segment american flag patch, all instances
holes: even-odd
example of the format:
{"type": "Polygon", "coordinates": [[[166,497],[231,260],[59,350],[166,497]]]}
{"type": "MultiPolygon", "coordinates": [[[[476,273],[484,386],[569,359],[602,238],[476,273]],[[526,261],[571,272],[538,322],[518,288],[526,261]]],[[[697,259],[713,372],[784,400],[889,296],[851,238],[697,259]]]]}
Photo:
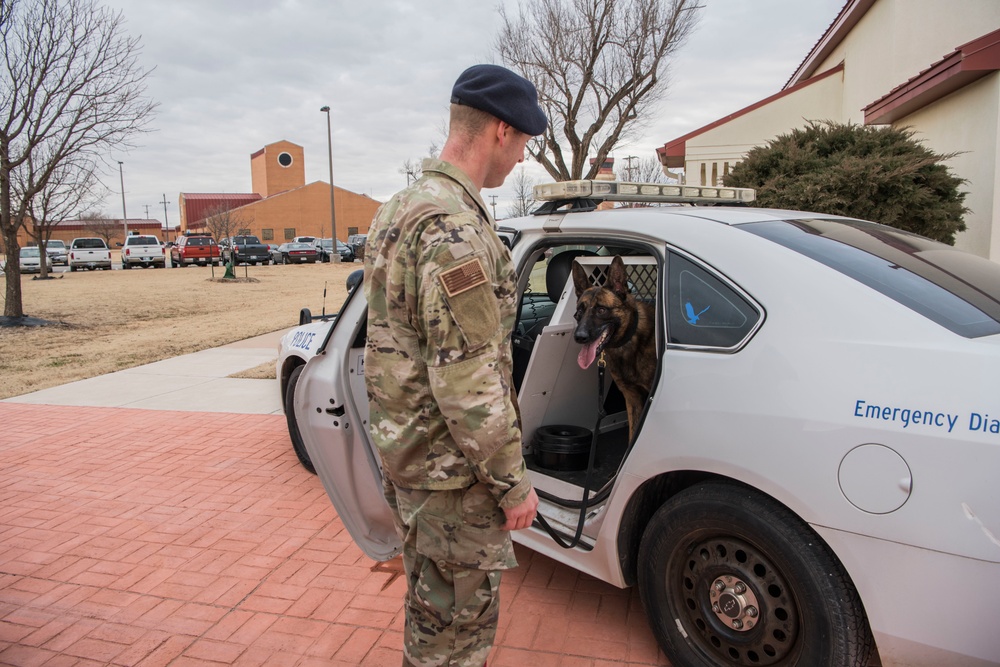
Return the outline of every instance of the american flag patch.
{"type": "Polygon", "coordinates": [[[485,272],[478,258],[475,258],[440,275],[441,283],[447,296],[452,297],[488,282],[485,272]]]}

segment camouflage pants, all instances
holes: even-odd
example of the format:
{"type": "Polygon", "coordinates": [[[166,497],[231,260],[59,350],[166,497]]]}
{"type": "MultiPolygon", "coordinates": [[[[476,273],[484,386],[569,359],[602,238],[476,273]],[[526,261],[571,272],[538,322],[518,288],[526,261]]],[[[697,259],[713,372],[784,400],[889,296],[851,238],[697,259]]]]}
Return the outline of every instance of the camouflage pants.
{"type": "Polygon", "coordinates": [[[429,491],[398,488],[386,482],[385,493],[396,519],[397,529],[403,542],[403,561],[408,583],[405,605],[404,664],[419,667],[480,667],[485,663],[494,641],[499,615],[499,588],[502,570],[516,566],[509,533],[500,528],[504,520],[503,512],[484,485],[477,484],[467,489],[443,491],[429,491]]]}

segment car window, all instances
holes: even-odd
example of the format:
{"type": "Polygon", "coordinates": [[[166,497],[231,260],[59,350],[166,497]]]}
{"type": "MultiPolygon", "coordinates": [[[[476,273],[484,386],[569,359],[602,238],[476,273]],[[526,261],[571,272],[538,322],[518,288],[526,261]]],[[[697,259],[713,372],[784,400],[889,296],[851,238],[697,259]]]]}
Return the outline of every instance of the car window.
{"type": "Polygon", "coordinates": [[[39,257],[39,249],[36,247],[24,247],[26,248],[21,248],[20,253],[20,257],[39,257]]]}
{"type": "Polygon", "coordinates": [[[211,239],[205,238],[189,238],[186,243],[187,245],[198,246],[207,246],[211,244],[211,239]]]}
{"type": "Polygon", "coordinates": [[[922,237],[878,224],[846,219],[801,219],[743,224],[740,228],[803,254],[860,282],[957,334],[970,338],[1000,333],[1000,264],[970,254],[922,237]]]}
{"type": "Polygon", "coordinates": [[[678,254],[672,252],[668,261],[668,334],[670,344],[730,349],[737,347],[751,334],[760,317],[760,312],[734,289],[706,269],[678,254]]]}
{"type": "Polygon", "coordinates": [[[158,241],[154,238],[150,237],[132,237],[128,239],[128,245],[159,245],[158,241]]]}
{"type": "Polygon", "coordinates": [[[107,247],[102,239],[80,239],[74,242],[74,247],[82,249],[104,249],[107,247]]]}

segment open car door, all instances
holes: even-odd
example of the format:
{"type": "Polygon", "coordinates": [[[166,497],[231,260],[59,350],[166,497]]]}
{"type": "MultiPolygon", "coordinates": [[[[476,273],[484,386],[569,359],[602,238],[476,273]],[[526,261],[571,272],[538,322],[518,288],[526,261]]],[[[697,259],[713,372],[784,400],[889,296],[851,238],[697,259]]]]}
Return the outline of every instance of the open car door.
{"type": "Polygon", "coordinates": [[[354,541],[371,558],[381,561],[389,560],[401,552],[401,542],[395,530],[391,512],[383,496],[380,460],[368,436],[368,401],[364,378],[364,353],[367,305],[361,285],[352,290],[323,346],[304,368],[295,390],[294,410],[304,444],[317,473],[337,512],[354,541]]]}

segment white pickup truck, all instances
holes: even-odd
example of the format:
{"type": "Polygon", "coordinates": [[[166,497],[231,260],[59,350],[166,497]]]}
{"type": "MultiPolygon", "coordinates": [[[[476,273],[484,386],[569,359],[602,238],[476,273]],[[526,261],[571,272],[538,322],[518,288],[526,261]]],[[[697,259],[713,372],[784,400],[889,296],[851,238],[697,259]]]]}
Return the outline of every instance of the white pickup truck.
{"type": "Polygon", "coordinates": [[[69,266],[70,272],[85,268],[91,270],[96,268],[111,269],[111,252],[104,240],[98,237],[84,237],[72,239],[69,254],[69,266]]]}

